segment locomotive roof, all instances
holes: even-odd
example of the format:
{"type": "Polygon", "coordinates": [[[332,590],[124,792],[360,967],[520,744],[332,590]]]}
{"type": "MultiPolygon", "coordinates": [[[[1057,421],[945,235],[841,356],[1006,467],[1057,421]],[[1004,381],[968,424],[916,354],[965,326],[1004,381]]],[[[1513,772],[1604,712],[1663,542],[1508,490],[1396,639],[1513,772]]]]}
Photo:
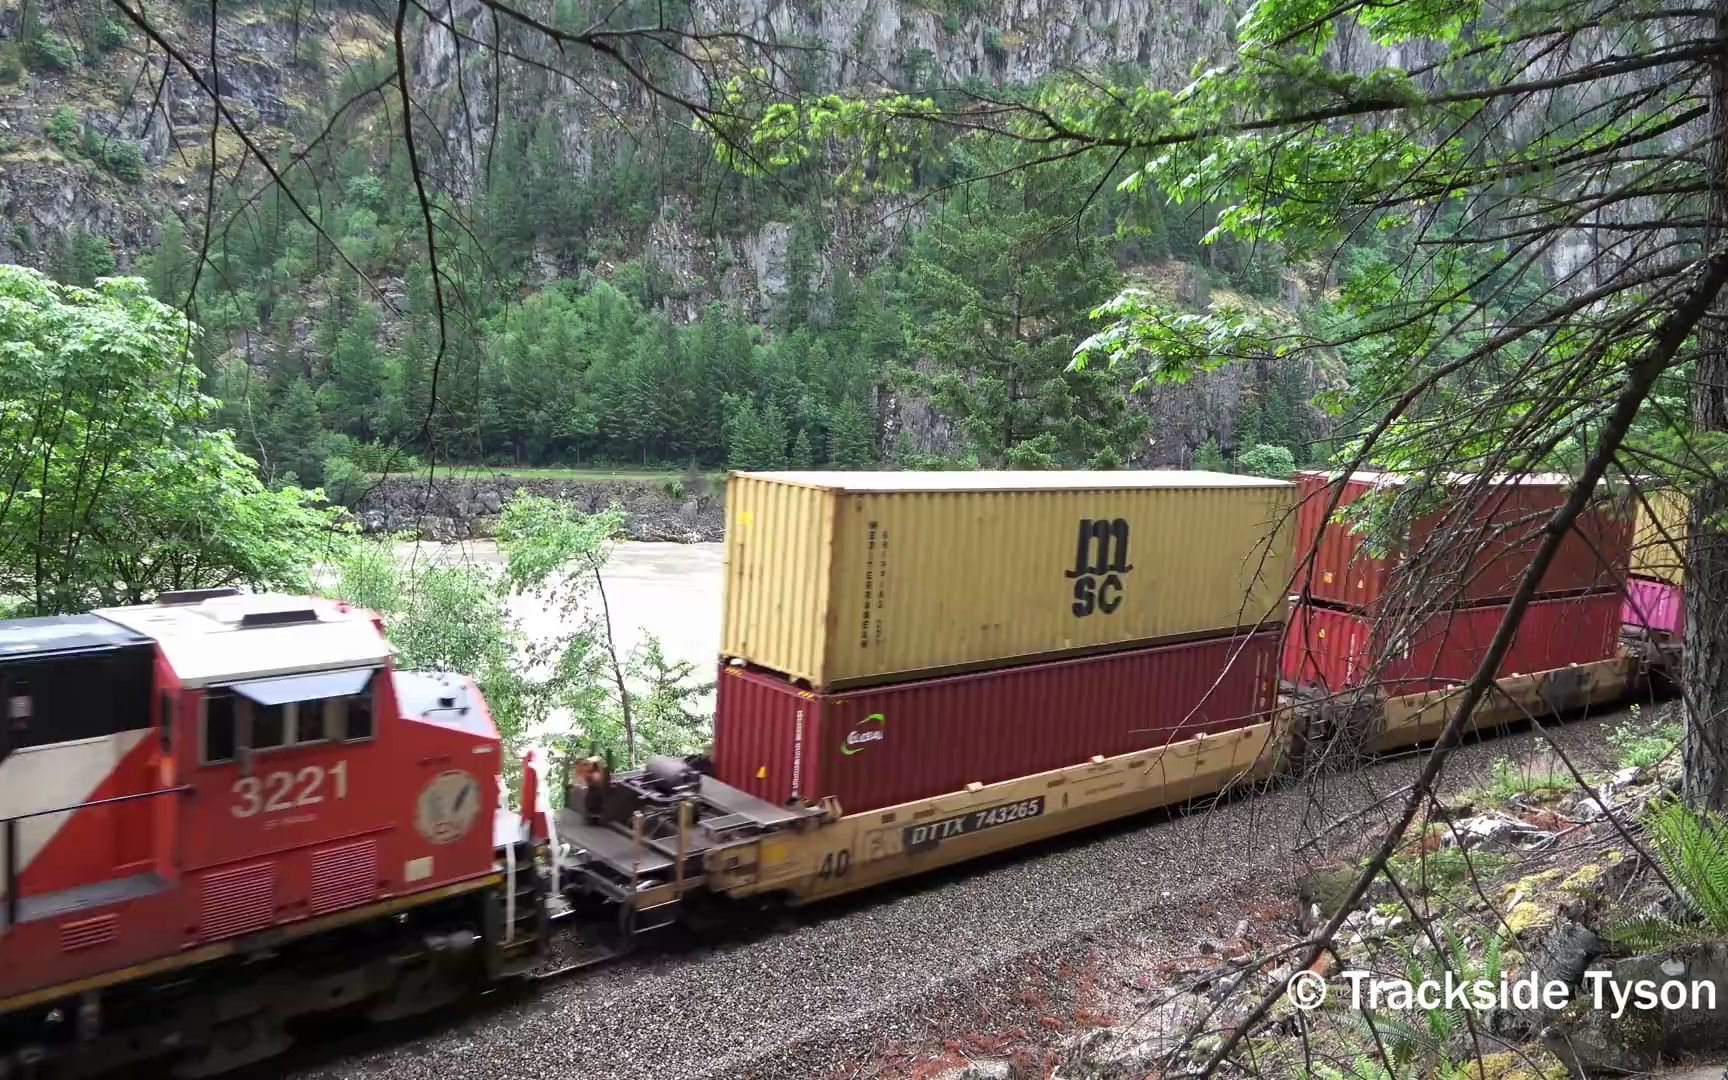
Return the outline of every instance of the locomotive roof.
{"type": "Polygon", "coordinates": [[[109,649],[149,644],[150,639],[116,623],[92,614],[34,617],[0,620],[0,659],[13,659],[27,656],[102,649],[109,649]]]}
{"type": "Polygon", "coordinates": [[[746,473],[752,478],[843,491],[870,492],[1040,491],[1047,490],[1111,490],[1161,488],[1195,488],[1290,487],[1287,481],[1244,475],[1186,470],[1056,471],[808,471],[775,471],[746,473]]]}
{"type": "Polygon", "coordinates": [[[392,650],[367,612],[318,598],[272,594],[247,594],[212,598],[193,603],[163,603],[100,610],[95,614],[154,640],[184,686],[197,687],[263,677],[383,664],[392,650]]]}

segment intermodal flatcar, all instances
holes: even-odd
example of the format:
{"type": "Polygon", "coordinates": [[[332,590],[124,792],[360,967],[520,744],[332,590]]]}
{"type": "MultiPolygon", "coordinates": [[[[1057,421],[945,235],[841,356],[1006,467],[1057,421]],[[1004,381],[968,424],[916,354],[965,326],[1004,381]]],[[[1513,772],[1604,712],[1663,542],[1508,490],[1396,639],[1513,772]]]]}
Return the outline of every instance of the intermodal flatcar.
{"type": "MultiPolygon", "coordinates": [[[[501,740],[477,687],[463,675],[397,671],[377,617],[328,600],[217,591],[163,595],[153,604],[0,624],[0,1078],[80,1076],[152,1062],[185,1077],[213,1074],[277,1054],[306,1019],[332,1011],[374,1020],[408,1015],[542,969],[555,921],[593,929],[614,952],[651,930],[735,901],[811,903],[1163,806],[1266,780],[1299,767],[1332,739],[1377,752],[1415,745],[1440,733],[1457,699],[1446,687],[1396,695],[1366,685],[1335,701],[1277,680],[1284,602],[1270,603],[1209,637],[1124,644],[1090,626],[1049,659],[988,671],[940,641],[931,657],[969,662],[914,684],[819,687],[821,663],[804,682],[733,656],[721,665],[726,699],[712,754],[612,773],[592,762],[557,777],[539,753],[525,760],[519,811],[507,807],[501,740]]],[[[1621,699],[1674,654],[1629,647],[1550,670],[1506,671],[1473,720],[1480,729],[1621,699]]],[[[1105,517],[1081,494],[1056,498],[1010,485],[986,509],[1006,522],[1040,500],[1069,523],[1016,537],[1023,563],[1055,558],[1051,593],[1073,592],[1074,538],[1105,517]]],[[[1158,528],[1178,528],[1213,488],[1231,505],[1243,488],[1188,479],[1173,514],[1103,531],[1137,592],[1156,592],[1161,579],[1140,538],[1158,528]]],[[[867,551],[859,564],[875,603],[915,603],[940,616],[931,581],[882,575],[867,551]]],[[[1234,581],[1252,544],[1221,546],[1234,581]]],[[[846,528],[879,529],[886,517],[862,513],[846,528]]],[[[862,655],[831,671],[867,672],[874,661],[862,655]]],[[[896,524],[896,561],[915,545],[896,524]]],[[[959,520],[926,504],[917,512],[939,523],[959,520]]],[[[739,541],[770,534],[761,516],[739,541]]],[[[894,653],[883,669],[921,665],[894,653]]]]}

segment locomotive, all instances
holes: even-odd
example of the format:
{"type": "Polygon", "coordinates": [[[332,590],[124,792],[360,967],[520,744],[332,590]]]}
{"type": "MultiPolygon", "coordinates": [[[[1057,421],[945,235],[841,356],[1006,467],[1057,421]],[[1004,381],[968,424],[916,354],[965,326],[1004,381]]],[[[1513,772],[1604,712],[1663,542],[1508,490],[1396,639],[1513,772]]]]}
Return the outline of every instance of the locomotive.
{"type": "Polygon", "coordinates": [[[380,1020],[417,1012],[457,998],[478,978],[503,977],[538,949],[544,916],[530,852],[500,795],[500,737],[475,685],[464,676],[394,671],[380,620],[367,612],[326,600],[214,590],[165,594],[152,604],[0,624],[0,1076],[79,1074],[167,1057],[180,1076],[208,1075],[269,1057],[285,1047],[293,1019],[339,1008],[380,1020]]]}
{"type": "MultiPolygon", "coordinates": [[[[331,1012],[382,1021],[449,1004],[498,981],[562,973],[546,966],[555,921],[602,929],[600,960],[624,952],[640,935],[730,903],[818,901],[1242,785],[1256,785],[1303,764],[1318,743],[1349,733],[1368,752],[1412,746],[1440,733],[1454,697],[1438,692],[1333,704],[1292,695],[1221,730],[863,812],[847,813],[834,797],[774,803],[721,781],[704,760],[657,759],[613,777],[600,765],[553,811],[547,762],[532,750],[524,761],[518,812],[506,805],[502,741],[476,685],[464,675],[396,671],[380,618],[337,601],[212,590],[166,594],[145,605],[0,624],[0,1078],[80,1076],[152,1062],[183,1076],[207,1076],[275,1056],[292,1041],[294,1024],[331,1012]]],[[[1666,659],[1627,648],[1609,660],[1504,678],[1473,719],[1478,729],[1620,699],[1666,659]]]]}

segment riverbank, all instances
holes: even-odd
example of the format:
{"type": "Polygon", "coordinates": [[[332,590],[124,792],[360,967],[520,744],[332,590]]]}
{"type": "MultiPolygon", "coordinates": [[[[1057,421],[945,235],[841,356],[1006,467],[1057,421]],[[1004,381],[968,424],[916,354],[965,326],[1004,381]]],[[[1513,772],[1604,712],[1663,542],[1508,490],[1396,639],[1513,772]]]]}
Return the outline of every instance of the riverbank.
{"type": "Polygon", "coordinates": [[[384,476],[376,479],[350,502],[354,517],[363,532],[371,534],[409,534],[424,540],[448,542],[491,537],[502,507],[519,493],[561,499],[590,514],[615,507],[625,512],[624,538],[632,541],[683,543],[719,542],[724,530],[724,482],[702,474],[656,479],[619,479],[571,475],[525,476],[465,470],[447,474],[384,476]]]}

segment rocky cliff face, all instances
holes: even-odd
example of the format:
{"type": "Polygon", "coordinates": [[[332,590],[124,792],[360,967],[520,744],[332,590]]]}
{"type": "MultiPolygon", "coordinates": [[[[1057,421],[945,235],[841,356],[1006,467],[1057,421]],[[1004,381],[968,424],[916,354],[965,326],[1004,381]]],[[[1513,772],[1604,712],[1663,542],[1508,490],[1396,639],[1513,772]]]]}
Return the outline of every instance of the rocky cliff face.
{"type": "MultiPolygon", "coordinates": [[[[45,267],[56,246],[81,229],[107,239],[123,272],[134,270],[171,215],[196,225],[204,217],[212,106],[194,79],[133,30],[128,44],[95,65],[32,73],[0,91],[0,260],[45,267]],[[145,177],[129,184],[47,136],[50,119],[63,104],[103,140],[131,140],[143,154],[145,177]]],[[[1067,66],[1137,65],[1153,82],[1179,87],[1201,60],[1226,48],[1238,12],[1218,0],[931,0],[700,0],[692,16],[701,27],[742,27],[759,35],[810,47],[801,79],[834,86],[1025,83],[1067,66]]],[[[639,135],[655,105],[646,91],[597,59],[573,61],[588,76],[576,87],[526,62],[503,65],[502,86],[472,39],[491,39],[491,13],[473,1],[450,7],[447,24],[421,21],[411,42],[412,83],[421,109],[442,138],[422,141],[440,190],[472,198],[500,114],[554,123],[562,163],[575,178],[587,177],[639,135]]],[[[340,6],[295,11],[241,3],[222,8],[215,73],[200,65],[201,77],[221,87],[226,106],[263,152],[281,155],[317,134],[340,88],[376,81],[367,65],[391,59],[390,27],[372,13],[340,6]]],[[[662,196],[637,253],[677,285],[663,305],[674,315],[692,319],[707,303],[720,298],[763,320],[795,285],[794,224],[756,216],[734,231],[714,228],[712,210],[672,191],[662,196]]],[[[923,219],[924,203],[910,196],[882,196],[866,201],[825,199],[805,283],[818,304],[837,267],[868,273],[923,219]]],[[[1183,387],[1158,388],[1146,396],[1157,434],[1141,463],[1184,465],[1195,443],[1214,437],[1227,445],[1242,375],[1230,370],[1183,387]]],[[[922,401],[885,401],[886,430],[924,451],[949,449],[951,427],[922,401]]],[[[150,10],[187,57],[204,57],[206,27],[189,17],[198,7],[160,4],[150,10]]],[[[216,140],[216,163],[225,184],[254,152],[222,124],[216,140]]],[[[567,265],[549,251],[529,261],[528,286],[608,265],[567,265]]],[[[0,39],[18,35],[17,0],[0,0],[0,39]]],[[[239,334],[232,347],[257,362],[261,343],[239,334]]],[[[259,189],[266,180],[254,163],[237,189],[259,189]]],[[[394,123],[394,97],[373,111],[376,124],[394,123]]],[[[400,301],[403,283],[384,274],[375,284],[400,301]]],[[[324,298],[307,296],[300,319],[316,314],[324,298]]],[[[274,348],[310,349],[309,333],[274,348]]],[[[544,40],[525,38],[520,48],[550,50],[544,40]]]]}

